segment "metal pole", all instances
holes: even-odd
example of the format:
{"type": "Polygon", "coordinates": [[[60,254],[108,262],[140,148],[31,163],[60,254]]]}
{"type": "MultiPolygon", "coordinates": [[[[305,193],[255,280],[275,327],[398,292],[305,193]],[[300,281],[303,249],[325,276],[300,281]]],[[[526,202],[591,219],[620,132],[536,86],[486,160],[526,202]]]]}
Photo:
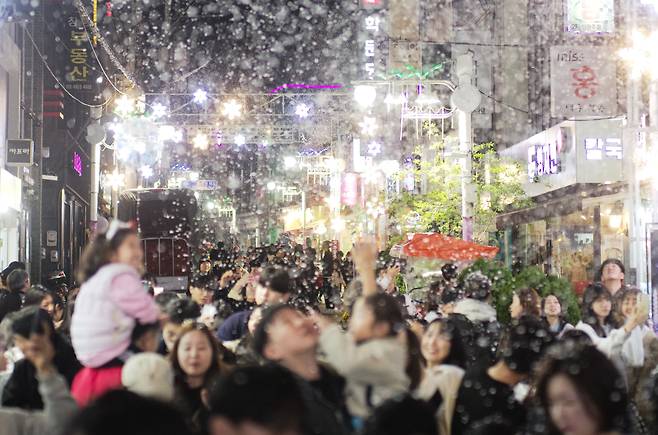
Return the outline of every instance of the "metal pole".
{"type": "Polygon", "coordinates": [[[463,111],[458,112],[459,119],[458,123],[460,146],[460,153],[464,155],[462,159],[461,184],[462,202],[462,232],[464,241],[473,241],[473,222],[475,195],[475,190],[472,181],[472,164],[471,151],[472,147],[471,132],[471,114],[463,111]]]}
{"type": "Polygon", "coordinates": [[[474,69],[473,53],[469,51],[457,57],[455,70],[459,81],[459,85],[452,94],[452,104],[457,108],[460,151],[462,158],[461,188],[462,192],[462,226],[463,240],[472,241],[473,237],[473,224],[474,206],[476,199],[476,194],[472,179],[472,113],[479,105],[481,101],[481,95],[478,89],[473,85],[474,69]]]}
{"type": "Polygon", "coordinates": [[[306,236],[306,192],[302,188],[301,197],[302,221],[302,238],[304,239],[306,236]]]}

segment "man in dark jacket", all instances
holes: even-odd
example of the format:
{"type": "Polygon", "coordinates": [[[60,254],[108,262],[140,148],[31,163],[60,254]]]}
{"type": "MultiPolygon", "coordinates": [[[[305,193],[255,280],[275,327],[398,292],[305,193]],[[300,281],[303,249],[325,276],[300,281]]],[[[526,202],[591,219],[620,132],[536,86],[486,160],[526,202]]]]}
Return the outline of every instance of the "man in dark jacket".
{"type": "Polygon", "coordinates": [[[350,423],[345,400],[345,380],[331,369],[319,363],[317,357],[317,350],[319,339],[319,333],[312,319],[303,315],[293,307],[285,305],[278,305],[263,310],[262,317],[254,334],[253,343],[254,349],[259,355],[267,360],[285,367],[294,374],[307,410],[304,420],[308,434],[333,435],[347,434],[350,423]]]}
{"type": "Polygon", "coordinates": [[[30,281],[29,276],[25,270],[21,269],[16,269],[9,274],[6,280],[7,282],[8,292],[4,293],[0,295],[0,323],[6,315],[12,312],[15,312],[21,309],[25,292],[30,288],[30,281]]]}
{"type": "Polygon", "coordinates": [[[494,363],[499,340],[501,327],[497,319],[496,309],[491,305],[491,282],[486,276],[479,272],[473,272],[464,279],[463,288],[465,299],[456,303],[453,312],[450,316],[455,324],[467,351],[467,366],[482,365],[487,366],[494,363]]]}
{"type": "Polygon", "coordinates": [[[504,344],[501,345],[501,355],[496,363],[488,367],[476,366],[467,370],[458,389],[452,423],[451,433],[457,435],[473,433],[477,428],[494,424],[504,424],[508,429],[505,433],[514,433],[525,425],[526,411],[523,405],[516,399],[514,389],[517,384],[525,380],[531,372],[534,365],[541,357],[544,351],[552,342],[552,337],[545,324],[538,320],[528,316],[523,316],[512,324],[504,344]]]}
{"type": "MultiPolygon", "coordinates": [[[[29,338],[33,333],[44,334],[50,337],[55,350],[53,362],[56,369],[66,380],[70,388],[75,376],[81,367],[70,344],[54,331],[52,320],[46,311],[35,307],[27,307],[21,311],[11,325],[14,342],[24,354],[29,342],[29,338]]],[[[43,401],[39,393],[35,367],[30,361],[24,359],[17,362],[11,375],[2,393],[2,406],[23,408],[29,410],[38,410],[43,409],[43,401]]]]}

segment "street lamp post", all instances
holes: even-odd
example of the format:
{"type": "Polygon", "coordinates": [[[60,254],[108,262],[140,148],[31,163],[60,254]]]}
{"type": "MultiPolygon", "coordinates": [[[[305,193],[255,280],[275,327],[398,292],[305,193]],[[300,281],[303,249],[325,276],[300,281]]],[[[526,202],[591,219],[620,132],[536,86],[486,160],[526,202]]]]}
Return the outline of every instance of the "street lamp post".
{"type": "Polygon", "coordinates": [[[458,124],[459,132],[460,154],[465,155],[462,159],[462,174],[461,178],[462,196],[462,232],[464,240],[473,241],[473,224],[474,206],[476,199],[475,187],[472,178],[472,114],[481,103],[481,95],[479,91],[473,84],[474,68],[473,53],[469,51],[458,56],[456,62],[456,72],[459,84],[452,94],[452,105],[458,109],[458,124]]]}

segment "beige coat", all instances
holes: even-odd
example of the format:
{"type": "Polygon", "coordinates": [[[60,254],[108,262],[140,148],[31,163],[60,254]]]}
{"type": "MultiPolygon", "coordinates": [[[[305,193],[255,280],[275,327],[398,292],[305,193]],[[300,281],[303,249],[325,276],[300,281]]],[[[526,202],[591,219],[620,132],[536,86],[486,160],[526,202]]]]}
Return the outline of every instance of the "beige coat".
{"type": "Polygon", "coordinates": [[[449,435],[451,432],[451,425],[457,398],[457,394],[464,375],[464,370],[456,366],[448,365],[439,365],[426,370],[425,375],[415,394],[418,399],[429,401],[438,390],[443,400],[441,405],[437,411],[436,416],[440,435],[449,435]]]}
{"type": "Polygon", "coordinates": [[[353,416],[367,418],[371,413],[373,409],[385,401],[398,395],[408,392],[410,382],[405,372],[407,357],[407,351],[405,345],[395,337],[380,339],[376,339],[357,345],[350,335],[343,332],[338,325],[332,325],[323,332],[320,337],[320,350],[324,355],[324,359],[340,374],[347,380],[346,392],[348,409],[353,416]]]}

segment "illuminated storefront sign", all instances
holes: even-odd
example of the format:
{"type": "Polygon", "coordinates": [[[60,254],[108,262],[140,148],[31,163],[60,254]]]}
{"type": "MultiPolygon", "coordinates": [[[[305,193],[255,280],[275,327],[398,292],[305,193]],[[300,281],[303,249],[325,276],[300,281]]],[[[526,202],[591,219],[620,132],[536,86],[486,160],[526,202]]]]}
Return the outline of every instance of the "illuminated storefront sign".
{"type": "Polygon", "coordinates": [[[537,178],[548,175],[556,174],[560,172],[560,157],[559,155],[561,146],[558,141],[549,143],[532,145],[528,148],[528,176],[531,181],[537,180],[537,178]]]}
{"type": "Polygon", "coordinates": [[[614,0],[566,0],[565,29],[566,32],[575,33],[593,34],[600,33],[613,33],[615,29],[614,0]]]}
{"type": "Polygon", "coordinates": [[[379,16],[375,13],[364,18],[364,30],[365,39],[363,43],[363,57],[365,77],[364,78],[368,80],[372,80],[375,78],[376,66],[376,55],[377,37],[379,33],[381,20],[379,16]]]}
{"type": "Polygon", "coordinates": [[[586,160],[605,160],[609,159],[614,160],[623,160],[623,150],[621,138],[584,138],[585,152],[586,160]]]}
{"type": "Polygon", "coordinates": [[[81,156],[76,152],[73,153],[72,163],[72,167],[74,171],[74,172],[78,174],[78,176],[82,176],[83,170],[83,165],[81,156]]]}

